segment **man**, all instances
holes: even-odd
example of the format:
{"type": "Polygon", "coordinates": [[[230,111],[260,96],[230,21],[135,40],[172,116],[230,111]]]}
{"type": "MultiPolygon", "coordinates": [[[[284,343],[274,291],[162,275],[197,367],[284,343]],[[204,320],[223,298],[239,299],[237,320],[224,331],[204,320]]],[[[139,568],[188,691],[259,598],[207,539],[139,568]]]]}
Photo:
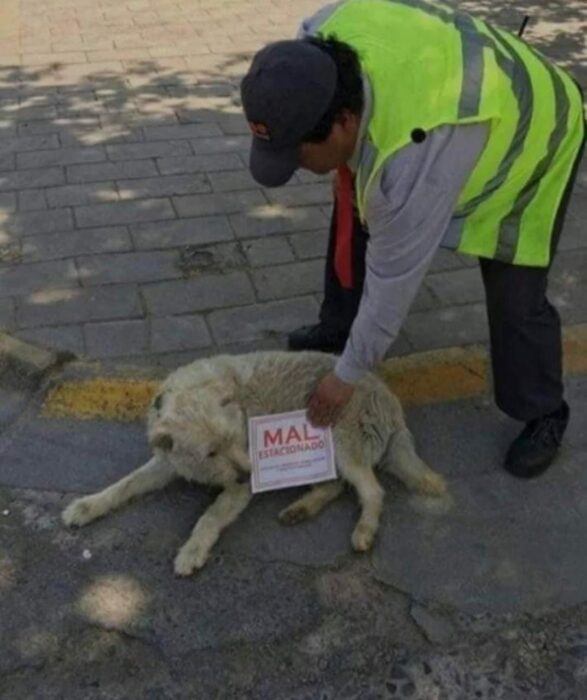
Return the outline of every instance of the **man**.
{"type": "Polygon", "coordinates": [[[318,326],[302,328],[290,335],[290,349],[318,349],[341,353],[334,372],[323,379],[309,401],[308,414],[316,426],[332,424],[352,395],[354,383],[383,357],[396,337],[439,244],[479,258],[486,295],[496,402],[506,414],[527,424],[506,455],[505,466],[513,475],[529,478],[541,474],[555,457],[570,415],[563,397],[560,319],[546,297],[547,276],[560,233],[585,134],[582,95],[571,77],[516,37],[431,0],[348,0],[325,7],[303,25],[298,40],[273,43],[257,53],[241,87],[243,106],[253,134],[250,167],[255,180],[268,187],[284,185],[299,166],[320,174],[337,171],[336,197],[326,271],[325,297],[318,326]]]}

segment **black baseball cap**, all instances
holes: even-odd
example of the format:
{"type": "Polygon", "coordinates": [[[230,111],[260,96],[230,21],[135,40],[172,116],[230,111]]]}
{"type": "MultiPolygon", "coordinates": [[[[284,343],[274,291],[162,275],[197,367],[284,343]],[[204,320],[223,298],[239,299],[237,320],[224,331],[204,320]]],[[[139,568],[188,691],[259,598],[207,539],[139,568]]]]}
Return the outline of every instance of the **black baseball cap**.
{"type": "Polygon", "coordinates": [[[244,111],[253,135],[250,157],[250,169],[254,179],[266,187],[276,187],[286,183],[300,164],[300,149],[303,139],[318,123],[329,107],[335,92],[337,80],[337,66],[329,55],[308,41],[302,40],[286,40],[269,44],[255,55],[248,72],[241,84],[241,95],[244,111]]]}

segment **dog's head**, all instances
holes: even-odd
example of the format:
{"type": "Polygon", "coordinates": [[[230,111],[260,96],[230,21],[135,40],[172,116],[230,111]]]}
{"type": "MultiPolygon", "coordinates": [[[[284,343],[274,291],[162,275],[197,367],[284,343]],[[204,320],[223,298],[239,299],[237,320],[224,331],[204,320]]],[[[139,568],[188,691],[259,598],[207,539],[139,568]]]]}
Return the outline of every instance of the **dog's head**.
{"type": "Polygon", "coordinates": [[[174,388],[162,391],[155,396],[148,416],[148,436],[151,447],[171,462],[180,474],[201,483],[217,485],[225,485],[240,476],[237,466],[229,457],[231,449],[236,445],[243,447],[246,443],[245,419],[244,414],[234,396],[234,391],[226,383],[215,381],[196,387],[174,388]]]}

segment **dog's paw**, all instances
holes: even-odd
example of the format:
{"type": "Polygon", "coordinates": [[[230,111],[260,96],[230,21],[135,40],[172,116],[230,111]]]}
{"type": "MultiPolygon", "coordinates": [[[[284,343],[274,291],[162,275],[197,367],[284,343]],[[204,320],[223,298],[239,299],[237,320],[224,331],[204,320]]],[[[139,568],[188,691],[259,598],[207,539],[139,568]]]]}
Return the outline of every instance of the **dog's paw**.
{"type": "Polygon", "coordinates": [[[97,516],[91,497],[84,497],[73,500],[65,509],[62,514],[62,519],[65,525],[69,527],[75,526],[80,527],[92,521],[97,516]]]}
{"type": "Polygon", "coordinates": [[[434,472],[430,471],[423,479],[418,490],[422,493],[430,496],[445,497],[448,495],[448,488],[446,482],[442,476],[434,472]]]}
{"type": "Polygon", "coordinates": [[[301,506],[294,503],[280,512],[278,516],[279,522],[285,525],[292,525],[300,523],[306,520],[311,516],[308,510],[305,506],[301,506]]]}
{"type": "Polygon", "coordinates": [[[368,551],[372,547],[375,537],[376,532],[370,526],[360,522],[352,533],[351,542],[354,550],[358,552],[363,552],[368,551]]]}
{"type": "Polygon", "coordinates": [[[177,576],[185,577],[189,576],[204,566],[210,553],[200,548],[183,548],[178,553],[174,562],[174,571],[177,576]]]}

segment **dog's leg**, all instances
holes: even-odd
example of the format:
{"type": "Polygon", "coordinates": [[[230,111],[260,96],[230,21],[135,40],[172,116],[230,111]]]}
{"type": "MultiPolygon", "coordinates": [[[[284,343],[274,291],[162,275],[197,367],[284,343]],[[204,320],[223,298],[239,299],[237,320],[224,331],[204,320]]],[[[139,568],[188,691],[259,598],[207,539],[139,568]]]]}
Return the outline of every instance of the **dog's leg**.
{"type": "Polygon", "coordinates": [[[361,506],[361,514],[358,522],[352,534],[351,540],[353,547],[356,551],[367,551],[372,546],[378,527],[383,504],[384,491],[378,482],[372,468],[366,464],[361,464],[353,454],[353,450],[347,449],[339,442],[336,446],[338,450],[337,461],[341,475],[354,487],[357,492],[361,506]]]}
{"type": "Polygon", "coordinates": [[[98,493],[76,499],[66,507],[62,515],[63,522],[69,526],[82,526],[117,508],[136,496],[162,488],[174,479],[176,475],[172,467],[156,455],[150,461],[127,476],[98,493]]]}
{"type": "Polygon", "coordinates": [[[447,488],[443,477],[431,470],[416,452],[413,438],[409,430],[405,428],[395,433],[392,437],[383,461],[384,467],[402,481],[410,490],[432,496],[442,497],[447,496],[447,488]]]}
{"type": "Polygon", "coordinates": [[[249,503],[252,497],[249,482],[245,483],[236,483],[229,486],[223,491],[198,521],[190,537],[178,552],[174,563],[175,573],[182,576],[190,575],[194,570],[202,568],[208,558],[212,547],[218,539],[223,529],[233,522],[249,503]]]}
{"type": "Polygon", "coordinates": [[[344,489],[344,484],[341,480],[337,480],[314,485],[307,493],[280,512],[279,517],[280,522],[288,525],[295,524],[314,516],[318,514],[326,505],[340,496],[344,489]]]}

